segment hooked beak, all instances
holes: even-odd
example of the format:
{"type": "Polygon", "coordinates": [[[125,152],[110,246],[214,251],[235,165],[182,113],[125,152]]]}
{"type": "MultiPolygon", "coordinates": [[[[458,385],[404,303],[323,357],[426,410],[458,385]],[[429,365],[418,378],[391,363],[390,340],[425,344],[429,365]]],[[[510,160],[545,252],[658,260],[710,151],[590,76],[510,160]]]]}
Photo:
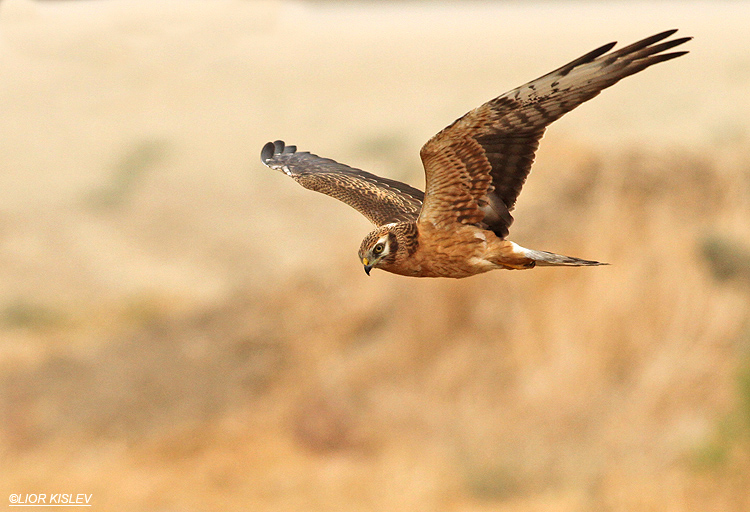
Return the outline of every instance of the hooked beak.
{"type": "Polygon", "coordinates": [[[373,267],[370,263],[369,265],[369,261],[367,258],[363,258],[362,261],[364,268],[365,271],[368,276],[370,275],[370,272],[373,267]]]}

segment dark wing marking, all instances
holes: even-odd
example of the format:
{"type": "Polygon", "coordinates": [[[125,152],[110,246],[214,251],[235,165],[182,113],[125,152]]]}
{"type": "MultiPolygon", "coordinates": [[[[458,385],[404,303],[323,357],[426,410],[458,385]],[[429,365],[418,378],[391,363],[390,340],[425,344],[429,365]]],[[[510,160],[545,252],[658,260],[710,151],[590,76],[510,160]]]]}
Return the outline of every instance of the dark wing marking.
{"type": "Polygon", "coordinates": [[[529,173],[540,140],[549,124],[617,82],[654,64],[682,56],[686,51],[662,53],[691,39],[687,37],[659,43],[677,31],[669,30],[607,54],[617,43],[607,44],[539,78],[490,101],[468,113],[430,139],[420,151],[426,175],[426,199],[419,220],[446,227],[454,222],[479,225],[504,238],[513,219],[510,213],[529,173]]]}
{"type": "Polygon", "coordinates": [[[353,207],[374,224],[378,226],[393,222],[413,222],[418,217],[424,197],[424,192],[398,181],[384,178],[307,152],[296,152],[296,146],[285,146],[283,141],[268,142],[262,149],[261,160],[267,166],[287,174],[305,188],[329,195],[353,207]]]}

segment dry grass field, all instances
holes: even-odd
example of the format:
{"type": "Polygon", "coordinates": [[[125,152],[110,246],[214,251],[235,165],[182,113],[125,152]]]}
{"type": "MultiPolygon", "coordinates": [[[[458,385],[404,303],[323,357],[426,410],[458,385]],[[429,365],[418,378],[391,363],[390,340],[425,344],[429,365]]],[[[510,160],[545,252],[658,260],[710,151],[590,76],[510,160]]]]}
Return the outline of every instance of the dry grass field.
{"type": "Polygon", "coordinates": [[[108,511],[601,511],[750,511],[750,43],[749,2],[547,2],[447,3],[267,2],[244,0],[118,0],[47,2],[4,0],[0,6],[0,159],[0,506],[14,493],[92,493],[93,510],[108,511]],[[671,27],[693,37],[689,55],[625,80],[550,127],[516,211],[510,238],[525,246],[610,262],[608,267],[497,272],[459,281],[407,279],[377,271],[366,278],[355,254],[369,223],[345,205],[305,190],[259,163],[260,147],[273,138],[371,171],[423,186],[418,148],[433,134],[469,109],[613,39],[625,44],[671,27]]]}

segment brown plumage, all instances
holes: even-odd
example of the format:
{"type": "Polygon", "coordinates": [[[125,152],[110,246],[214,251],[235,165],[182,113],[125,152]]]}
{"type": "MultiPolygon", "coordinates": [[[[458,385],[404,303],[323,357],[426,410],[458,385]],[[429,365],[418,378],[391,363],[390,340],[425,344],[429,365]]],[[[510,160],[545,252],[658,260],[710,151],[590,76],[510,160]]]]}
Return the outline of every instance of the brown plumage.
{"type": "Polygon", "coordinates": [[[511,212],[532,165],[535,152],[547,126],[558,118],[617,82],[654,64],[685,55],[686,51],[664,52],[691,39],[687,37],[663,41],[677,31],[671,29],[613,52],[614,43],[607,44],[537,79],[496,98],[467,113],[430,139],[420,151],[426,175],[426,193],[400,182],[380,177],[309,153],[297,152],[295,146],[286,146],[280,141],[266,144],[260,154],[263,163],[288,175],[306,188],[327,194],[351,205],[378,227],[362,241],[359,256],[368,275],[372,267],[402,275],[420,277],[466,277],[498,268],[515,269],[531,268],[537,265],[560,266],[588,266],[602,263],[523,248],[505,239],[513,219],[511,212]]]}

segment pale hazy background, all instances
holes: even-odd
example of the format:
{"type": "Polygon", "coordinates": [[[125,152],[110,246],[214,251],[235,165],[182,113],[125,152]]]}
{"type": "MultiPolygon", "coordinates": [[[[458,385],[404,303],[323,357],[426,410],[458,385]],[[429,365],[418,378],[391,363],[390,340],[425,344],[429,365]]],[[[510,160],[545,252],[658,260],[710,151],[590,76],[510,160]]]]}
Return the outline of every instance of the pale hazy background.
{"type": "Polygon", "coordinates": [[[97,510],[516,511],[747,511],[750,502],[750,2],[283,2],[240,0],[104,0],[44,2],[3,0],[0,11],[0,506],[11,493],[89,493],[97,510]],[[672,27],[694,37],[688,55],[624,80],[550,127],[515,214],[511,238],[524,246],[610,262],[610,267],[496,272],[461,281],[408,279],[376,271],[366,278],[355,254],[369,222],[342,203],[308,191],[259,164],[260,147],[273,139],[423,187],[419,148],[430,136],[473,107],[614,39],[626,44],[672,27]]]}

